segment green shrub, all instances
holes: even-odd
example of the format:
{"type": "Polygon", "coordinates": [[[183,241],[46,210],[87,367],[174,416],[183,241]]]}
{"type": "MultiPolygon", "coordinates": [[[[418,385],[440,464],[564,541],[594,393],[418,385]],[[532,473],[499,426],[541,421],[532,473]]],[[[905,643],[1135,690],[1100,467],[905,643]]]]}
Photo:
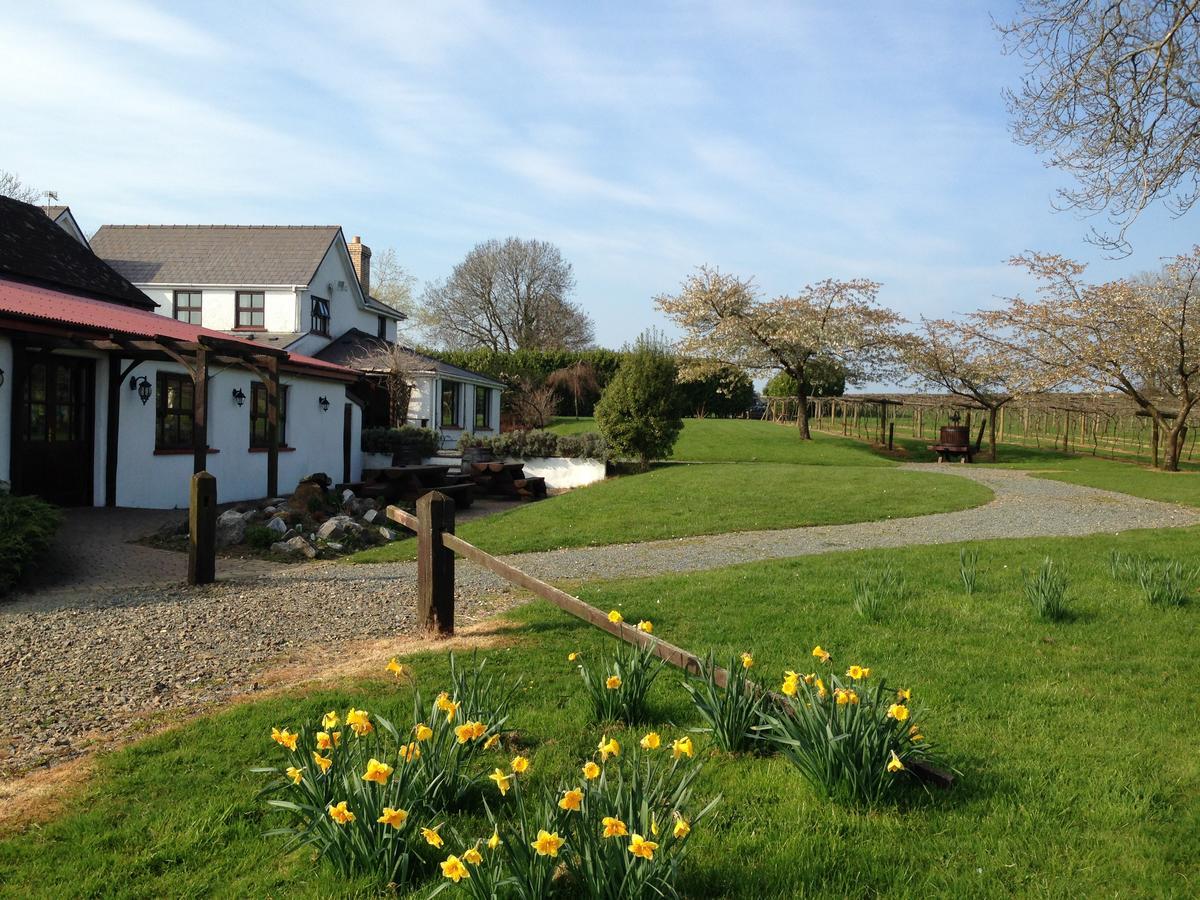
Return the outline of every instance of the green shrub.
{"type": "Polygon", "coordinates": [[[566,458],[591,459],[606,461],[609,455],[608,445],[602,434],[595,432],[588,432],[579,434],[558,436],[558,444],[557,455],[566,458]]]}
{"type": "Polygon", "coordinates": [[[61,522],[61,512],[55,507],[35,497],[16,496],[0,493],[0,597],[10,591],[48,549],[61,522]]]}
{"type": "Polygon", "coordinates": [[[1052,560],[1047,557],[1032,576],[1027,573],[1023,573],[1025,595],[1038,617],[1051,621],[1060,621],[1069,617],[1067,597],[1067,579],[1061,568],[1055,566],[1052,560]]]}
{"type": "Polygon", "coordinates": [[[764,737],[789,760],[816,790],[833,800],[870,808],[885,799],[911,772],[912,764],[929,757],[930,748],[917,722],[917,716],[908,703],[912,692],[889,687],[881,677],[873,677],[870,669],[851,665],[843,678],[834,673],[831,655],[819,646],[812,652],[825,666],[824,672],[803,675],[789,670],[781,688],[784,698],[781,706],[766,713],[764,737]]]}
{"type": "Polygon", "coordinates": [[[765,711],[770,701],[767,690],[749,678],[748,674],[753,665],[753,657],[747,653],[731,658],[726,668],[729,683],[723,688],[716,684],[714,655],[710,652],[702,664],[699,676],[685,679],[683,685],[712,735],[714,743],[721,749],[729,753],[743,752],[760,745],[758,741],[765,711]]]}
{"type": "Polygon", "coordinates": [[[280,537],[277,533],[262,525],[253,524],[246,527],[243,542],[247,545],[256,550],[264,551],[269,549],[280,537]]]}
{"type": "Polygon", "coordinates": [[[393,429],[380,427],[364,429],[361,438],[361,447],[364,452],[375,453],[407,454],[422,457],[433,456],[441,447],[441,436],[437,431],[409,425],[393,429]]]}
{"type": "Polygon", "coordinates": [[[609,445],[616,454],[639,461],[644,470],[652,459],[668,458],[682,428],[679,399],[676,388],[677,367],[673,357],[660,339],[650,333],[640,337],[603,394],[595,410],[597,424],[609,445]]]}

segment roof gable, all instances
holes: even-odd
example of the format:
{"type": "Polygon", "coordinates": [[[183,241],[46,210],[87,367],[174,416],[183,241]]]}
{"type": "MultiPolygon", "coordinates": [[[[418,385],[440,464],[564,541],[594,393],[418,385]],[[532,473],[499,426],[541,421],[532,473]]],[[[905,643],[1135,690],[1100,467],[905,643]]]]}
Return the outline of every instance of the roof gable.
{"type": "Polygon", "coordinates": [[[10,198],[0,197],[0,275],[88,295],[109,302],[145,309],[154,309],[158,305],[49,217],[41,207],[23,203],[10,198]]]}

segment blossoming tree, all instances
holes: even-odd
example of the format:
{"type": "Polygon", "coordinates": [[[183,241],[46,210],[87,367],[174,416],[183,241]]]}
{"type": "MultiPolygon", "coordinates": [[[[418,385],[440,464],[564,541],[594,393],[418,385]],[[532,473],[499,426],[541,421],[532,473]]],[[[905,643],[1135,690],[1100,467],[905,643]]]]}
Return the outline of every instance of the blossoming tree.
{"type": "Polygon", "coordinates": [[[970,324],[941,319],[933,320],[922,319],[920,330],[905,343],[903,357],[906,368],[924,385],[945,391],[983,407],[988,417],[990,460],[996,461],[996,421],[999,410],[1019,395],[1033,392],[1033,386],[1025,375],[1027,370],[1012,359],[1013,355],[995,341],[986,339],[970,324]]]}
{"type": "Polygon", "coordinates": [[[809,368],[817,358],[835,361],[845,368],[847,381],[851,384],[888,377],[896,372],[902,317],[877,303],[878,283],[865,279],[842,280],[828,279],[804,286],[797,295],[764,300],[758,294],[752,279],[745,279],[702,265],[682,283],[679,293],[658,295],[654,303],[685,332],[678,349],[683,356],[711,364],[732,365],[754,372],[784,371],[795,379],[799,404],[798,427],[802,438],[811,439],[807,406],[810,391],[809,368]]]}
{"type": "Polygon", "coordinates": [[[1031,254],[1015,258],[1012,262],[1029,270],[1041,283],[1038,300],[1011,298],[1003,309],[976,313],[973,317],[990,342],[1010,353],[1031,379],[1046,387],[1056,383],[1091,386],[1119,392],[1132,400],[1153,422],[1165,441],[1162,469],[1177,471],[1189,415],[1200,399],[1200,244],[1190,252],[1169,260],[1156,276],[1090,284],[1083,279],[1085,266],[1057,255],[1031,254]]]}

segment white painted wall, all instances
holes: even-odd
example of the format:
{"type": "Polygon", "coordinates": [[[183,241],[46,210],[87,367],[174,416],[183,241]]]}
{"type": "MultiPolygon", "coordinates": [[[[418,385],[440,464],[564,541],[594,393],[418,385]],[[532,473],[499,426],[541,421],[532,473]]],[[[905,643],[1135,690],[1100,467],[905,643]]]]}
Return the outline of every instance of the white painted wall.
{"type": "MultiPolygon", "coordinates": [[[[159,304],[157,313],[173,318],[173,303],[175,290],[201,291],[202,295],[202,327],[222,331],[234,331],[236,327],[236,293],[240,290],[260,291],[264,294],[265,330],[271,332],[297,332],[297,300],[298,288],[286,287],[264,287],[248,286],[244,288],[203,286],[199,285],[163,285],[139,284],[139,288],[159,304]]],[[[307,330],[309,321],[305,318],[303,330],[307,330]]]]}
{"type": "Polygon", "coordinates": [[[4,373],[4,384],[0,386],[0,480],[11,481],[12,412],[13,390],[13,358],[11,340],[5,336],[0,334],[0,368],[4,373]]]}
{"type": "Polygon", "coordinates": [[[492,388],[490,429],[474,430],[475,389],[483,390],[485,386],[460,381],[460,421],[456,423],[441,422],[441,393],[443,381],[451,380],[420,375],[416,380],[409,407],[409,423],[420,425],[421,419],[428,419],[428,427],[437,427],[442,433],[442,448],[447,449],[455,447],[463,432],[478,433],[482,436],[490,436],[499,432],[500,410],[500,388],[492,388]],[[447,427],[455,423],[460,427],[447,427]]]}

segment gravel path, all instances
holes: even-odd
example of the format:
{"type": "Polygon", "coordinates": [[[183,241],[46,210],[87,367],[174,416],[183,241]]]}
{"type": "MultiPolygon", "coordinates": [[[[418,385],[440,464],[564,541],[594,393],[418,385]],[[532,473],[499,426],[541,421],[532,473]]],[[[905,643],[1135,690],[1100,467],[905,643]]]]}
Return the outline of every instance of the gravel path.
{"type": "MultiPolygon", "coordinates": [[[[334,652],[340,643],[398,636],[413,629],[415,563],[371,565],[320,564],[292,567],[256,578],[245,575],[203,588],[157,586],[95,593],[89,600],[31,597],[0,606],[0,698],[9,724],[20,723],[20,734],[0,731],[0,777],[84,752],[97,734],[128,733],[149,713],[192,708],[254,690],[264,670],[311,656],[314,647],[334,652]]],[[[969,539],[1081,535],[1144,528],[1177,527],[1200,523],[1199,510],[1029,476],[1022,471],[910,464],[904,468],[970,478],[991,487],[996,499],[983,507],[910,519],[696,537],[645,543],[530,553],[510,558],[524,570],[547,580],[582,581],[709,569],[742,562],[843,550],[941,543],[969,539]]],[[[517,599],[504,582],[472,565],[460,563],[458,575],[459,616],[462,623],[499,611],[517,599]]]]}

